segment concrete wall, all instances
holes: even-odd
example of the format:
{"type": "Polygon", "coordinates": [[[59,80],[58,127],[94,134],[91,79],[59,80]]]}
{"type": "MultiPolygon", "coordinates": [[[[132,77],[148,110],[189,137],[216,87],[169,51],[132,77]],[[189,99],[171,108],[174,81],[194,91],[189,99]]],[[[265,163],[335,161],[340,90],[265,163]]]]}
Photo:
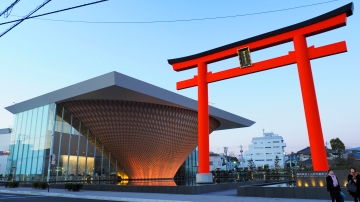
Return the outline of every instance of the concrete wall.
{"type": "MultiPolygon", "coordinates": [[[[240,186],[262,184],[270,181],[249,181],[247,182],[226,183],[220,184],[207,184],[191,186],[134,186],[130,185],[122,186],[102,184],[88,184],[90,185],[85,184],[83,188],[84,190],[105,191],[131,192],[138,192],[157,193],[180,194],[200,194],[210,192],[214,192],[226,190],[235,189],[240,186]]],[[[52,184],[50,190],[53,188],[57,188],[64,189],[64,184],[52,184]]],[[[24,184],[20,183],[19,187],[31,187],[31,184],[24,184]]],[[[0,184],[1,187],[1,181],[0,184]]]]}
{"type": "MultiPolygon", "coordinates": [[[[279,198],[286,198],[307,199],[314,199],[331,200],[329,193],[327,191],[326,187],[272,187],[250,186],[241,186],[243,187],[238,187],[237,191],[237,195],[240,196],[258,197],[279,198]]],[[[343,186],[342,191],[346,196],[347,196],[345,200],[353,201],[353,199],[348,193],[344,187],[343,186]]]]}
{"type": "MultiPolygon", "coordinates": [[[[326,182],[327,172],[323,172],[303,171],[298,171],[295,176],[296,180],[296,186],[299,187],[326,187],[326,182]]],[[[334,170],[335,175],[338,177],[339,183],[341,187],[345,187],[347,183],[347,177],[350,172],[350,170],[334,170]]]]}
{"type": "MultiPolygon", "coordinates": [[[[296,187],[275,187],[253,186],[244,186],[238,187],[237,192],[238,196],[260,197],[281,198],[287,198],[310,199],[322,199],[329,200],[331,199],[326,187],[326,180],[327,172],[320,172],[306,171],[302,172],[300,171],[296,173],[296,187]]],[[[350,196],[346,190],[347,178],[349,171],[347,170],[334,170],[334,172],[338,178],[341,189],[343,193],[347,196],[345,200],[353,201],[353,197],[350,196]]]]}

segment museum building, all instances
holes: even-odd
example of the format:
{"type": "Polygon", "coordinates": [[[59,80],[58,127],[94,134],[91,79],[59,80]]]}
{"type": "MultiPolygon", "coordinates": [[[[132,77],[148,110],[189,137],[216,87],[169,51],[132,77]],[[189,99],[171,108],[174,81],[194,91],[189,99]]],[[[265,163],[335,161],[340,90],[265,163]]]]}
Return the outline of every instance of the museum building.
{"type": "MultiPolygon", "coordinates": [[[[7,107],[5,108],[15,115],[10,140],[9,152],[6,169],[6,174],[12,174],[18,181],[46,181],[49,177],[53,180],[60,181],[91,179],[100,179],[107,180],[119,175],[123,179],[171,179],[175,176],[192,177],[197,173],[197,101],[116,72],[111,72],[7,107]]],[[[214,107],[209,106],[209,131],[239,128],[251,126],[255,122],[214,107]]]]}

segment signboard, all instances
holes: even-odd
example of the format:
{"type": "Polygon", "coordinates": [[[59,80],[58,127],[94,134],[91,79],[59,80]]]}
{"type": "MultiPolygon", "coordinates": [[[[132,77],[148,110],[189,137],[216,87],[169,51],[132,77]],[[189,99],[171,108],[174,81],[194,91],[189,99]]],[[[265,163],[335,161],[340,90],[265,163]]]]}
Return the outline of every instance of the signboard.
{"type": "Polygon", "coordinates": [[[326,172],[298,172],[297,174],[296,172],[296,177],[304,178],[307,177],[305,178],[312,177],[325,177],[329,174],[326,172]]]}
{"type": "Polygon", "coordinates": [[[246,48],[242,48],[237,50],[240,63],[240,67],[242,68],[252,66],[252,64],[250,54],[249,47],[244,47],[246,48]]]}
{"type": "Polygon", "coordinates": [[[10,153],[10,151],[0,151],[0,156],[3,155],[9,155],[10,153]]]}

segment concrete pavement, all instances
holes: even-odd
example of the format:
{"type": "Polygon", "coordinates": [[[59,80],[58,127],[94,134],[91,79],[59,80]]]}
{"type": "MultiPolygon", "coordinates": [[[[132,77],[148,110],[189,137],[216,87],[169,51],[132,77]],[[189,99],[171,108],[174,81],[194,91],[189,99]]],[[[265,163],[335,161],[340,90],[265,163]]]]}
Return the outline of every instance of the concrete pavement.
{"type": "Polygon", "coordinates": [[[63,189],[50,189],[50,193],[47,192],[47,190],[42,190],[24,187],[14,188],[10,188],[0,187],[0,193],[15,194],[40,195],[38,196],[50,196],[70,198],[89,199],[93,199],[113,201],[150,202],[191,202],[217,202],[221,201],[232,202],[244,201],[249,202],[258,202],[266,200],[268,202],[298,202],[302,201],[307,202],[319,202],[332,201],[330,200],[313,200],[299,199],[277,198],[246,197],[241,197],[236,195],[236,189],[228,190],[224,191],[207,193],[198,195],[168,194],[150,193],[124,192],[96,191],[91,191],[83,190],[79,192],[66,191],[63,189]]]}

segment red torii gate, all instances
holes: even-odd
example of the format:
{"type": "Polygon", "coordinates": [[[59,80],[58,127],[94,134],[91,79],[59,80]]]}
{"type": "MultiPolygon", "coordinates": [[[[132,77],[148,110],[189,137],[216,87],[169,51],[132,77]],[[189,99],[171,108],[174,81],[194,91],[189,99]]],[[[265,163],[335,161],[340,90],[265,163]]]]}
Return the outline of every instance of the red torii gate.
{"type": "MultiPolygon", "coordinates": [[[[283,66],[297,63],[305,114],[312,157],[313,167],[314,171],[324,171],[328,169],[328,165],[317,102],[314,86],[310,60],[345,52],[347,51],[346,42],[344,41],[315,48],[314,46],[308,47],[306,37],[312,36],[318,34],[347,25],[345,19],[353,14],[353,2],[346,5],[334,10],[303,22],[250,38],[213,49],[193,55],[174,59],[169,59],[168,63],[172,65],[175,71],[180,71],[198,67],[198,74],[193,78],[177,82],[177,90],[198,86],[198,138],[199,168],[198,172],[205,175],[210,173],[209,150],[209,124],[208,101],[208,83],[214,82],[244,75],[267,70],[283,66]],[[255,63],[250,67],[242,68],[237,67],[214,73],[207,71],[207,64],[230,58],[238,55],[238,49],[247,48],[253,52],[259,50],[285,43],[293,41],[295,50],[290,52],[286,55],[255,63]]],[[[207,180],[197,180],[197,182],[206,182],[211,180],[206,176],[207,180]]]]}

